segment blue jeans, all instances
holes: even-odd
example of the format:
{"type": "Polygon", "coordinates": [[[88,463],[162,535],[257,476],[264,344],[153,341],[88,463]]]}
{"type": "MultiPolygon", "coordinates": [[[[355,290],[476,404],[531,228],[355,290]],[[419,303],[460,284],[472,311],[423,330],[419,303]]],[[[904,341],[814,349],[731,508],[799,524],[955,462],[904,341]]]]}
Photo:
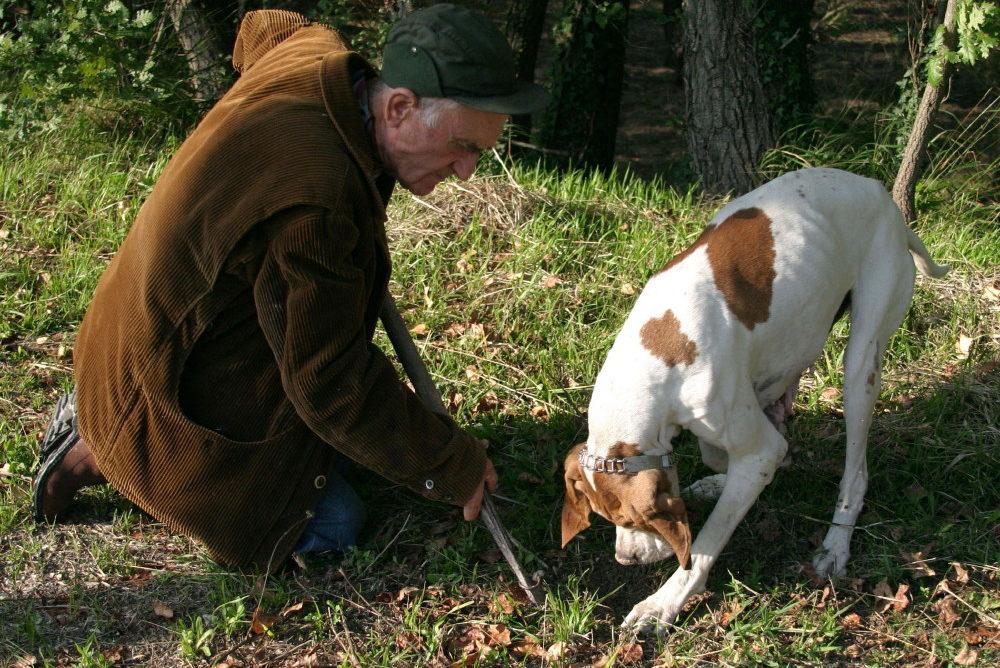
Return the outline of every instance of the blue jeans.
{"type": "Polygon", "coordinates": [[[296,553],[335,551],[345,551],[356,544],[358,534],[365,523],[366,511],[360,498],[343,477],[336,471],[331,471],[327,476],[327,484],[311,518],[294,549],[296,553]]]}

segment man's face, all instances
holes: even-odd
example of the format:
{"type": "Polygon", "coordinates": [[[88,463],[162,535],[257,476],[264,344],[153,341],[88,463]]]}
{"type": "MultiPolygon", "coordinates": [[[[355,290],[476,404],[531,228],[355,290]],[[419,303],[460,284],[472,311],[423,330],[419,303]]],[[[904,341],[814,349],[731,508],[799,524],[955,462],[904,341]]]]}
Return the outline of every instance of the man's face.
{"type": "Polygon", "coordinates": [[[398,105],[390,112],[380,148],[384,167],[406,189],[417,195],[427,195],[439,183],[453,174],[462,180],[468,179],[474,171],[481,153],[491,147],[499,137],[507,115],[483,111],[460,105],[444,110],[435,126],[431,128],[425,126],[414,104],[398,105]]]}

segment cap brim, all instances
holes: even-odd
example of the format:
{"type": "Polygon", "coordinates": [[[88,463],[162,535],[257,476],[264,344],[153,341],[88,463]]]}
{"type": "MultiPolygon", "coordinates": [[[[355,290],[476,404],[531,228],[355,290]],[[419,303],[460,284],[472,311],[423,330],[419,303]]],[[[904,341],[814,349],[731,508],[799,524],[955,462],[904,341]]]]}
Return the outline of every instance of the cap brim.
{"type": "Polygon", "coordinates": [[[490,96],[482,96],[446,95],[451,99],[462,104],[479,110],[510,115],[526,114],[539,111],[545,107],[549,99],[549,92],[543,87],[533,83],[519,82],[517,90],[510,94],[490,96]]]}

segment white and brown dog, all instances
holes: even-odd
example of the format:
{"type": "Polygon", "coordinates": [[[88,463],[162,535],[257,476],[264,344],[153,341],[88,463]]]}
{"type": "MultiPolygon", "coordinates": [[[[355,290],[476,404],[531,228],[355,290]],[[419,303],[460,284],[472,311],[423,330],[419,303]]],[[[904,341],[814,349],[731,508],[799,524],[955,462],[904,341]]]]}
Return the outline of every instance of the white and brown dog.
{"type": "Polygon", "coordinates": [[[844,308],[851,307],[850,334],[845,357],[844,408],[847,444],[844,472],[830,528],[813,563],[821,578],[842,573],[849,556],[849,542],[867,487],[866,445],[870,421],[880,386],[881,360],[887,341],[910,305],[914,279],[914,261],[924,275],[942,276],[949,267],[935,264],[884,188],[878,182],[836,169],[816,168],[787,173],[723,207],[696,242],[650,279],[621,329],[596,380],[589,408],[589,440],[572,451],[566,461],[566,494],[562,515],[562,545],[588,526],[592,510],[617,525],[616,558],[622,564],[650,563],[676,554],[681,566],[658,591],[634,607],[624,624],[642,630],[671,623],[691,596],[704,590],[709,571],[737,526],[786,455],[787,444],[776,425],[789,410],[801,374],[820,354],[831,327],[844,308]],[[715,505],[693,543],[672,458],[672,440],[682,427],[697,436],[705,465],[726,476],[712,476],[722,489],[715,505]]]}

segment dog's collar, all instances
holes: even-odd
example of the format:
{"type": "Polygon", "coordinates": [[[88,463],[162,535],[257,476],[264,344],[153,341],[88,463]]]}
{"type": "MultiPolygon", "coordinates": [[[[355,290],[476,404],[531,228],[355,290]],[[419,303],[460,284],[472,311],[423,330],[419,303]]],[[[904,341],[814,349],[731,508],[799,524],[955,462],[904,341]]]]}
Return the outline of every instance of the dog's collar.
{"type": "Polygon", "coordinates": [[[668,454],[658,455],[644,455],[622,458],[610,458],[602,457],[588,453],[587,448],[581,448],[578,457],[581,468],[595,472],[604,473],[633,475],[645,470],[662,469],[671,469],[671,462],[668,454]]]}

